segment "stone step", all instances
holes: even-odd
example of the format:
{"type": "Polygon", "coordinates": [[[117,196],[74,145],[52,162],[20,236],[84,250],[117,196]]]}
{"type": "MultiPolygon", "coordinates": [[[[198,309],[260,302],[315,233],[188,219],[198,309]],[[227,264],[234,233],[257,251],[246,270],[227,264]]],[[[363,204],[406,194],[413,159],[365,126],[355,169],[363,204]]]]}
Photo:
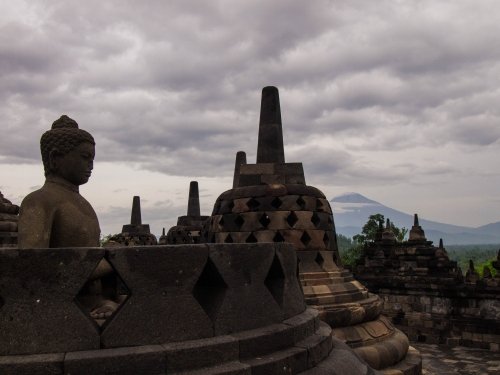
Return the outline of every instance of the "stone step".
{"type": "Polygon", "coordinates": [[[332,294],[328,295],[312,296],[308,296],[305,298],[308,305],[332,305],[352,302],[356,302],[364,299],[368,297],[368,293],[356,292],[350,292],[346,293],[339,293],[334,295],[332,294]]]}
{"type": "Polygon", "coordinates": [[[326,323],[320,322],[318,328],[315,333],[297,343],[291,347],[259,357],[253,358],[241,361],[251,367],[252,375],[285,374],[295,374],[304,371],[313,367],[327,358],[332,348],[331,329],[326,323]]]}

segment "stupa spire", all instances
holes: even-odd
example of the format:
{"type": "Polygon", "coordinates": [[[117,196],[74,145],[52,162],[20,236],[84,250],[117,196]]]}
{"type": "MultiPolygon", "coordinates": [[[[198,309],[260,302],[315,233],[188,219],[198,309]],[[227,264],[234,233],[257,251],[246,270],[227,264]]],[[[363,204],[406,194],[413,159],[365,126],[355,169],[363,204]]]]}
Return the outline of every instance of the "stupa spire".
{"type": "Polygon", "coordinates": [[[236,155],[234,172],[233,183],[233,189],[238,187],[239,186],[239,182],[241,165],[247,164],[246,157],[246,153],[243,151],[238,151],[236,155]]]}
{"type": "Polygon", "coordinates": [[[418,214],[415,213],[414,216],[414,226],[419,226],[419,223],[418,214]]]}
{"type": "Polygon", "coordinates": [[[258,140],[257,163],[285,163],[283,140],[282,124],[278,89],[273,86],[268,86],[263,88],[262,93],[258,140]]]}
{"type": "Polygon", "coordinates": [[[200,216],[200,208],[199,195],[198,182],[196,181],[191,181],[190,183],[189,194],[188,203],[187,216],[200,216]]]}
{"type": "Polygon", "coordinates": [[[131,216],[131,225],[141,225],[142,223],[141,215],[140,198],[139,196],[134,196],[133,199],[132,209],[131,216]]]}

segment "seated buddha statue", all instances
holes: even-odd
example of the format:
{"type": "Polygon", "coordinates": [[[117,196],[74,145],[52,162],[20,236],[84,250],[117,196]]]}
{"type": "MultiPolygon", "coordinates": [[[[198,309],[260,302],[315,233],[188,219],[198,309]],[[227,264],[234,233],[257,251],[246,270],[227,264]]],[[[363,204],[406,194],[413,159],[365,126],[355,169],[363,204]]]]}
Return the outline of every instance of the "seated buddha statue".
{"type": "MultiPolygon", "coordinates": [[[[96,247],[100,246],[100,229],[97,215],[90,204],[79,192],[79,186],[88,182],[92,172],[95,153],[95,142],[91,134],[84,130],[80,129],[75,121],[64,114],[52,124],[52,128],[43,134],[40,141],[41,152],[45,175],[45,182],[43,186],[25,197],[20,208],[18,228],[18,245],[19,249],[38,248],[53,248],[96,247]]],[[[116,307],[116,303],[108,298],[104,298],[101,292],[95,292],[96,286],[102,278],[107,278],[112,272],[112,267],[103,259],[91,276],[91,280],[84,289],[91,291],[95,298],[86,299],[95,305],[90,307],[91,315],[95,318],[109,317],[116,307]]],[[[102,286],[96,287],[102,291],[102,286]]]]}

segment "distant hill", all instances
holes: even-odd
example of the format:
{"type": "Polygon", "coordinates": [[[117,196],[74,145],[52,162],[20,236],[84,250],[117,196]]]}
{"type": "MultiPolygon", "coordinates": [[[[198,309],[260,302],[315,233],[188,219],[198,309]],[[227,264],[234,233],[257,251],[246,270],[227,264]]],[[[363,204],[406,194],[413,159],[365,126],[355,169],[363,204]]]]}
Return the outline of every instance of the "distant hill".
{"type": "MultiPolygon", "coordinates": [[[[370,215],[379,213],[390,219],[396,226],[410,229],[413,224],[413,214],[405,213],[386,206],[380,203],[370,199],[358,193],[345,193],[330,200],[332,206],[337,233],[350,237],[361,232],[361,229],[368,219],[370,215]]],[[[427,238],[437,244],[442,237],[445,244],[454,245],[481,244],[500,244],[500,222],[493,223],[476,228],[446,224],[425,219],[419,216],[419,223],[424,230],[427,238]]]]}

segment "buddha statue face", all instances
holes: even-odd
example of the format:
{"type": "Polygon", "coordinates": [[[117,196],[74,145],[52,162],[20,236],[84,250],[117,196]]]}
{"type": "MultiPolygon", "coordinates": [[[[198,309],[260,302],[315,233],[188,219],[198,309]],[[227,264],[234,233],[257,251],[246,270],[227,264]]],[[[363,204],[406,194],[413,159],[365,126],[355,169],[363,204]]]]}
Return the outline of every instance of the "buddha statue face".
{"type": "Polygon", "coordinates": [[[52,129],[43,134],[41,141],[41,150],[45,171],[46,177],[59,177],[76,186],[84,184],[89,180],[93,167],[93,162],[95,155],[95,143],[93,137],[87,132],[78,128],[78,123],[63,114],[60,119],[56,120],[52,126],[52,129]]]}
{"type": "Polygon", "coordinates": [[[95,155],[95,146],[88,142],[83,142],[68,152],[63,154],[56,149],[51,151],[50,156],[50,174],[64,179],[65,180],[76,186],[84,184],[89,181],[93,168],[93,162],[95,155]]]}

